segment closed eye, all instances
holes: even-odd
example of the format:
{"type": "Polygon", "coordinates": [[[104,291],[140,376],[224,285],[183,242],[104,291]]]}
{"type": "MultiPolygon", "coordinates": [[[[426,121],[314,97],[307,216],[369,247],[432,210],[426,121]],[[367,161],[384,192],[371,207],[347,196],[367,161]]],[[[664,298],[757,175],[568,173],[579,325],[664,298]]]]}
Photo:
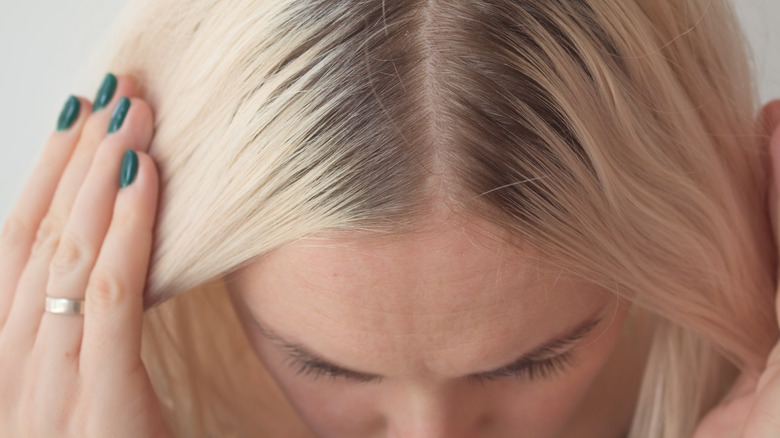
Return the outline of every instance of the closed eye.
{"type": "Polygon", "coordinates": [[[574,350],[569,350],[557,356],[535,362],[529,362],[523,365],[513,366],[504,369],[486,373],[480,373],[469,376],[470,381],[481,383],[507,377],[527,379],[528,381],[545,380],[549,380],[563,373],[573,366],[575,357],[574,350]]]}
{"type": "MultiPolygon", "coordinates": [[[[500,369],[495,371],[474,374],[467,377],[468,382],[483,383],[503,378],[519,378],[531,381],[552,379],[570,368],[574,361],[574,352],[570,350],[557,356],[542,360],[500,369]]],[[[358,373],[332,366],[328,363],[314,362],[289,355],[289,365],[297,375],[305,377],[314,382],[320,378],[341,379],[358,383],[376,383],[382,380],[380,376],[358,373]]]]}
{"type": "MultiPolygon", "coordinates": [[[[468,380],[476,382],[484,382],[507,377],[524,378],[530,381],[552,378],[570,368],[574,361],[574,344],[586,336],[602,321],[603,317],[592,317],[563,335],[543,344],[509,364],[494,370],[469,375],[468,380]]],[[[276,335],[264,328],[262,332],[287,353],[288,364],[294,371],[296,375],[305,376],[313,380],[323,377],[334,379],[342,379],[354,382],[368,383],[381,381],[382,377],[378,375],[354,371],[332,363],[300,345],[284,341],[276,335]]]]}
{"type": "Polygon", "coordinates": [[[313,361],[301,358],[291,353],[289,357],[288,365],[293,368],[296,375],[307,377],[314,381],[321,377],[327,377],[333,379],[342,379],[362,383],[374,383],[381,380],[380,376],[371,375],[354,372],[330,364],[326,362],[313,361]]]}

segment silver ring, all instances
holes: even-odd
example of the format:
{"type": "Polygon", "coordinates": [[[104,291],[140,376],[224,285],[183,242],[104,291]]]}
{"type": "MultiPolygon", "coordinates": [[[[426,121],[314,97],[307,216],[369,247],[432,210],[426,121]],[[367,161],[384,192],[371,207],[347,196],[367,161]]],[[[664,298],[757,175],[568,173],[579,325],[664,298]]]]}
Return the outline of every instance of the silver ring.
{"type": "Polygon", "coordinates": [[[45,311],[50,313],[72,315],[83,315],[85,308],[85,300],[73,300],[65,298],[57,298],[46,296],[45,311]]]}

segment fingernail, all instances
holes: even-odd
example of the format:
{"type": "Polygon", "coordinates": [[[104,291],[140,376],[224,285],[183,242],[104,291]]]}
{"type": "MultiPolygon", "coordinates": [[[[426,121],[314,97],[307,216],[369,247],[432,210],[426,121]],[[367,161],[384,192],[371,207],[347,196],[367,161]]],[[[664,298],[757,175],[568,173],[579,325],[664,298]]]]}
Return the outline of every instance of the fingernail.
{"type": "Polygon", "coordinates": [[[71,95],[68,98],[59,116],[57,124],[57,131],[64,131],[70,128],[74,122],[78,117],[80,110],[80,101],[75,96],[71,95]]]}
{"type": "Polygon", "coordinates": [[[108,130],[108,135],[120,129],[123,123],[129,109],[131,103],[130,99],[126,97],[122,97],[119,102],[112,115],[109,125],[108,130]]]}
{"type": "Polygon", "coordinates": [[[130,185],[134,181],[138,168],[138,160],[137,153],[133,150],[126,150],[123,159],[120,172],[120,188],[124,188],[130,185]]]}
{"type": "Polygon", "coordinates": [[[101,109],[107,105],[113,97],[117,84],[117,77],[109,72],[105,77],[98,91],[93,106],[93,113],[101,109]]]}

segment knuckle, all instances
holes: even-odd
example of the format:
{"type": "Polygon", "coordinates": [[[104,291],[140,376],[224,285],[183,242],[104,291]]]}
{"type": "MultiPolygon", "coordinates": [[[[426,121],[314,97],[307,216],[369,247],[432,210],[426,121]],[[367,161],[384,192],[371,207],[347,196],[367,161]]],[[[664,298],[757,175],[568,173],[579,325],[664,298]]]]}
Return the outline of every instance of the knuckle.
{"type": "Polygon", "coordinates": [[[53,259],[50,266],[50,272],[53,274],[66,274],[75,270],[84,263],[92,261],[93,255],[86,245],[82,243],[72,235],[64,234],[60,239],[53,259]]]}
{"type": "Polygon", "coordinates": [[[90,307],[96,310],[109,309],[121,300],[124,295],[124,289],[120,280],[115,274],[104,271],[99,272],[94,272],[90,279],[86,293],[87,300],[90,307]]]}
{"type": "Polygon", "coordinates": [[[105,129],[102,124],[101,120],[93,114],[91,114],[86,121],[83,129],[81,138],[77,147],[81,149],[85,149],[91,151],[95,148],[106,135],[105,129]]]}
{"type": "MultiPolygon", "coordinates": [[[[109,168],[118,162],[117,158],[117,154],[116,150],[110,147],[98,147],[93,156],[92,161],[92,167],[97,168],[109,168]]],[[[113,140],[110,139],[106,139],[105,142],[107,143],[113,140]]],[[[99,143],[102,140],[98,140],[99,143]]]]}
{"type": "Polygon", "coordinates": [[[45,217],[41,223],[37,231],[35,241],[32,248],[31,253],[32,256],[36,256],[42,253],[44,254],[48,254],[52,253],[58,244],[63,227],[62,222],[50,214],[45,217]]]}
{"type": "Polygon", "coordinates": [[[25,222],[15,216],[11,216],[4,224],[1,232],[0,233],[0,248],[7,249],[27,244],[31,238],[32,234],[32,231],[29,226],[25,224],[25,222]]]}

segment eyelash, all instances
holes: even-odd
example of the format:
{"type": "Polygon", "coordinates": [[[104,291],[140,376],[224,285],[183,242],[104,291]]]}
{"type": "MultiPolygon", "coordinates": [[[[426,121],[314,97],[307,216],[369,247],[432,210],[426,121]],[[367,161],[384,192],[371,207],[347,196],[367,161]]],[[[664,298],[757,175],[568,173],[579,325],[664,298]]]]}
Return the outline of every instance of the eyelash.
{"type": "Polygon", "coordinates": [[[496,379],[509,377],[521,379],[527,379],[528,381],[547,380],[565,372],[574,364],[574,352],[570,350],[556,356],[541,360],[537,362],[531,362],[519,368],[489,374],[468,376],[469,380],[476,383],[483,383],[496,380],[496,379]]]}
{"type": "Polygon", "coordinates": [[[294,370],[296,375],[306,377],[315,382],[319,377],[326,377],[333,380],[342,379],[363,383],[369,383],[379,381],[378,377],[368,378],[364,376],[345,373],[339,370],[330,368],[326,365],[319,364],[315,362],[306,361],[294,356],[289,356],[289,364],[294,370]]]}
{"type": "MultiPolygon", "coordinates": [[[[536,362],[529,363],[519,368],[490,374],[469,376],[468,381],[475,383],[484,383],[501,378],[510,377],[520,379],[526,379],[530,381],[549,379],[568,370],[574,362],[574,353],[570,350],[553,357],[536,362]]],[[[304,376],[314,381],[322,377],[326,377],[334,380],[341,379],[363,383],[375,382],[380,379],[376,377],[369,378],[358,375],[347,374],[320,364],[307,361],[294,357],[289,357],[290,365],[298,376],[304,376]]]]}

